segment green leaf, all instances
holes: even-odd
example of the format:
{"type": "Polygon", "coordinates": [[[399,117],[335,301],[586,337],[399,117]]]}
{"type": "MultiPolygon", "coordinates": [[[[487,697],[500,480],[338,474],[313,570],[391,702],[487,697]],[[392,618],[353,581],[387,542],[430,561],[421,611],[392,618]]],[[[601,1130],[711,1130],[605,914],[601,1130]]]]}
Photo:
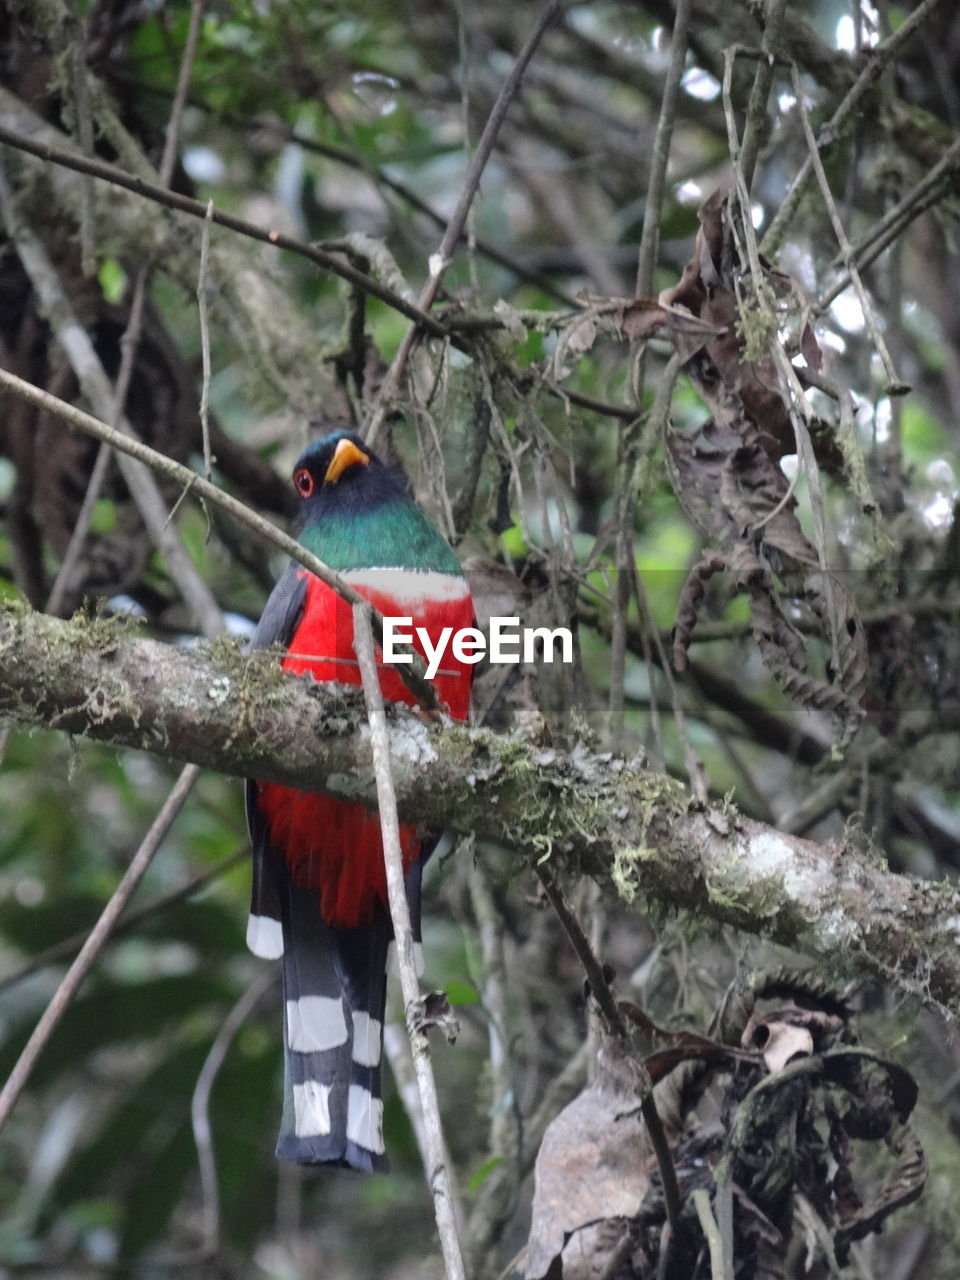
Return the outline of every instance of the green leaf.
{"type": "Polygon", "coordinates": [[[107,302],[115,305],[120,303],[126,290],[128,279],[126,272],[118,261],[112,258],[106,258],[100,267],[98,273],[98,280],[104,297],[107,302]]]}
{"type": "Polygon", "coordinates": [[[479,1003],[479,996],[474,987],[467,983],[455,980],[446,984],[445,992],[451,1005],[458,1006],[470,1005],[479,1003]]]}
{"type": "Polygon", "coordinates": [[[503,1156],[494,1156],[486,1161],[472,1174],[467,1183],[467,1193],[476,1193],[488,1179],[490,1175],[503,1161],[503,1156]]]}

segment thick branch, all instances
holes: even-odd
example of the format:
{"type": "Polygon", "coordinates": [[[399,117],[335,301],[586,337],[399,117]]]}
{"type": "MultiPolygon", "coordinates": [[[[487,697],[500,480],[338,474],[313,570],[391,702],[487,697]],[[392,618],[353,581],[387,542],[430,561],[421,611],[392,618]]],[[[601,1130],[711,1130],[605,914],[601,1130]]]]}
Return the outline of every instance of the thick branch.
{"type": "MultiPolygon", "coordinates": [[[[391,756],[400,812],[429,828],[476,832],[536,860],[551,855],[556,867],[586,872],[614,884],[628,901],[637,896],[670,908],[683,908],[799,948],[808,954],[882,977],[952,1013],[960,1011],[960,894],[951,887],[893,875],[851,845],[816,845],[744,818],[727,807],[695,807],[680,784],[633,763],[593,755],[581,745],[568,754],[481,730],[451,725],[429,726],[400,707],[391,717],[391,756]]],[[[67,623],[39,614],[0,612],[0,713],[25,723],[52,727],[241,776],[256,776],[375,805],[376,792],[361,696],[356,690],[322,687],[284,675],[269,651],[243,657],[228,640],[190,652],[129,635],[113,621],[83,618],[67,623]]]]}

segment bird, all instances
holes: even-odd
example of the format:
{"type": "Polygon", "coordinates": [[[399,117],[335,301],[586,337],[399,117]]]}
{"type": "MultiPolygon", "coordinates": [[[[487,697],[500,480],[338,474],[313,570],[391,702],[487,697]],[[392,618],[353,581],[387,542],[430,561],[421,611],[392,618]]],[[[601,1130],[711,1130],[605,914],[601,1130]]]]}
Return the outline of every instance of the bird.
{"type": "MultiPolygon", "coordinates": [[[[253,884],[246,942],[255,956],[281,960],[284,1018],[284,1102],[276,1155],[282,1160],[387,1173],[390,1164],[384,1146],[381,1068],[388,948],[392,940],[379,816],[362,805],[265,781],[249,780],[246,785],[247,817],[253,853],[253,884]]],[[[300,542],[387,617],[411,618],[413,628],[424,627],[434,646],[443,628],[469,628],[475,620],[469,585],[449,544],[411,497],[401,474],[381,461],[353,431],[338,429],[309,445],[292,472],[301,515],[300,542]]],[[[282,667],[320,682],[362,683],[353,647],[353,613],[350,603],[300,565],[292,561],[273,587],[250,647],[282,646],[282,667]]],[[[472,668],[447,649],[432,683],[441,707],[455,721],[469,718],[472,668]]],[[[399,829],[414,936],[419,938],[421,872],[434,843],[406,820],[399,829]]],[[[416,705],[395,665],[377,665],[384,699],[416,705]]]]}

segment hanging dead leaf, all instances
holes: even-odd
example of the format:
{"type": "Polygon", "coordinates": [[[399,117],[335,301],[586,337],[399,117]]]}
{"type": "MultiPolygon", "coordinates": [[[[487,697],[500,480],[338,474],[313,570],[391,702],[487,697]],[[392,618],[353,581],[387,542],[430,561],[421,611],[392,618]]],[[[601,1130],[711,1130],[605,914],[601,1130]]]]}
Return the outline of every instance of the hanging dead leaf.
{"type": "Polygon", "coordinates": [[[599,332],[599,327],[596,314],[591,311],[577,317],[560,333],[553,359],[553,377],[561,383],[571,372],[576,358],[583,355],[593,347],[599,332]]]}
{"type": "Polygon", "coordinates": [[[763,1050],[763,1057],[768,1069],[772,1073],[780,1070],[793,1058],[798,1055],[809,1055],[813,1053],[813,1038],[808,1028],[783,1022],[773,1022],[768,1025],[768,1034],[763,1050]]]}
{"type": "Polygon", "coordinates": [[[823,354],[812,327],[808,322],[803,327],[800,340],[800,351],[808,368],[818,375],[821,371],[823,364],[823,354]]]}
{"type": "Polygon", "coordinates": [[[674,336],[681,335],[700,340],[700,347],[710,338],[716,338],[726,333],[726,327],[701,318],[684,308],[649,299],[637,299],[624,305],[620,319],[620,328],[625,335],[632,339],[646,338],[662,328],[674,336]]]}
{"type": "Polygon", "coordinates": [[[524,1277],[528,1280],[541,1280],[561,1273],[565,1280],[592,1280],[602,1274],[608,1258],[622,1235],[625,1222],[637,1214],[650,1185],[651,1162],[632,1078],[622,1063],[604,1056],[596,1080],[556,1117],[546,1131],[536,1162],[532,1220],[524,1277]]]}
{"type": "Polygon", "coordinates": [[[821,573],[817,551],[801,529],[786,477],[771,458],[737,396],[716,386],[709,391],[717,414],[694,435],[671,433],[666,440],[667,463],[676,496],[692,521],[721,552],[707,556],[693,568],[681,595],[674,641],[674,662],[682,670],[707,581],[724,570],[730,571],[733,589],[750,595],[753,633],[765,663],[786,693],[800,704],[829,711],[847,728],[860,723],[867,673],[867,647],[854,603],[838,581],[821,573]],[[798,607],[808,606],[826,638],[836,635],[837,665],[829,664],[825,681],[809,674],[806,641],[783,607],[784,596],[798,607]]]}

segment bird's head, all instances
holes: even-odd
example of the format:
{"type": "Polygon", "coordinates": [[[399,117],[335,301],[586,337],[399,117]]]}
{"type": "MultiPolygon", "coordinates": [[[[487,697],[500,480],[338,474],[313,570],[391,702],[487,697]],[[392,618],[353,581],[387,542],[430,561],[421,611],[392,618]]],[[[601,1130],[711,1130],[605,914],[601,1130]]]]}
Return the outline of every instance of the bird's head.
{"type": "Polygon", "coordinates": [[[343,514],[367,511],[406,495],[396,475],[365,445],[356,433],[340,428],[309,445],[297,462],[293,472],[294,486],[301,501],[301,509],[305,520],[317,519],[336,512],[343,514]]]}

